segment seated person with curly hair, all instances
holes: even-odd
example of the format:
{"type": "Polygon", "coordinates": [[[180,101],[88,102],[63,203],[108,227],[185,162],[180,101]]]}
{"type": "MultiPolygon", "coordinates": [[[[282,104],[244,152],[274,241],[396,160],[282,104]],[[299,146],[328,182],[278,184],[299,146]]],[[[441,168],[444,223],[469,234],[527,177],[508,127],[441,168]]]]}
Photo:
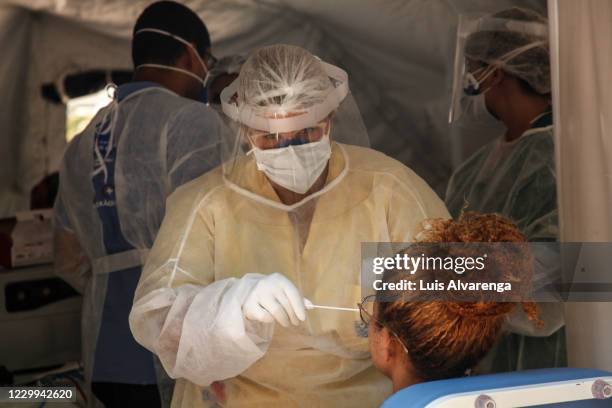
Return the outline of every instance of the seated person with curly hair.
{"type": "MultiPolygon", "coordinates": [[[[393,382],[393,392],[417,383],[463,376],[468,374],[490,350],[503,333],[503,321],[517,306],[521,306],[531,321],[539,325],[536,304],[528,302],[501,302],[485,301],[461,302],[436,300],[428,301],[383,300],[369,301],[367,297],[360,306],[362,318],[367,325],[372,359],[375,366],[393,382]]],[[[417,237],[418,243],[525,242],[525,237],[511,221],[499,215],[468,212],[456,220],[430,219],[423,224],[424,229],[417,237]]],[[[530,267],[516,267],[516,263],[508,262],[502,251],[492,254],[503,276],[526,281],[530,280],[530,267]]]]}

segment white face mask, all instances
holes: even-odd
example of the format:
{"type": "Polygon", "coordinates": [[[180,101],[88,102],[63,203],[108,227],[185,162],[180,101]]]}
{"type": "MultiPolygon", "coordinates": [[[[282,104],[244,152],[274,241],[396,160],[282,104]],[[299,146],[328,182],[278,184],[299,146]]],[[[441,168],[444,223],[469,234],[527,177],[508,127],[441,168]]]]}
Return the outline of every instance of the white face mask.
{"type": "Polygon", "coordinates": [[[485,97],[485,92],[475,95],[464,95],[461,100],[461,103],[463,106],[461,110],[466,114],[467,118],[481,122],[494,122],[496,123],[500,121],[491,114],[486,106],[485,97]]]}
{"type": "Polygon", "coordinates": [[[204,88],[206,88],[210,75],[209,69],[208,68],[200,56],[197,49],[192,44],[180,37],[166,31],[152,28],[144,28],[136,31],[134,35],[137,35],[144,32],[150,32],[168,36],[185,45],[193,51],[197,59],[201,65],[205,73],[206,73],[204,79],[194,73],[184,69],[172,66],[150,63],[141,64],[135,67],[135,69],[146,67],[170,70],[182,73],[195,79],[201,83],[204,88]]]}
{"type": "Polygon", "coordinates": [[[323,172],[328,162],[331,155],[331,147],[329,138],[329,134],[325,134],[319,141],[295,146],[291,145],[286,147],[264,150],[254,147],[251,151],[255,156],[257,164],[257,168],[264,173],[273,182],[287,189],[300,194],[304,194],[308,191],[323,172]]]}

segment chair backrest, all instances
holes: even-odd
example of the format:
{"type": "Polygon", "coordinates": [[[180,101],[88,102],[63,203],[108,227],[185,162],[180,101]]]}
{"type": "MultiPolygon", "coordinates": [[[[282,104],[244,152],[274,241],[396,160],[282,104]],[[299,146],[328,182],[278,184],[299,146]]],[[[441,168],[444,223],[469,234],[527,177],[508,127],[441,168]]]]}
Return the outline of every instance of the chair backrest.
{"type": "Polygon", "coordinates": [[[612,407],[612,373],[599,370],[568,368],[530,370],[450,379],[417,384],[398,391],[383,403],[382,408],[451,408],[471,407],[482,408],[519,407],[589,408],[612,407]]]}

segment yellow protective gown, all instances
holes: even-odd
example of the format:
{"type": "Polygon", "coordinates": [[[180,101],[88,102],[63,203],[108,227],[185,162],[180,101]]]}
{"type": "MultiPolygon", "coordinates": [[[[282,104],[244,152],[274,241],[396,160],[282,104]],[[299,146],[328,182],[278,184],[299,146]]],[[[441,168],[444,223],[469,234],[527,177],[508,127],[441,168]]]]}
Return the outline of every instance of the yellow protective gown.
{"type": "Polygon", "coordinates": [[[317,304],[353,307],[360,301],[361,242],[411,242],[424,218],[449,217],[444,204],[421,178],[400,163],[371,149],[333,143],[326,184],[323,189],[292,206],[282,205],[264,174],[257,170],[252,155],[232,164],[231,172],[219,168],[178,189],[168,200],[166,215],[139,282],[130,319],[132,331],[140,343],[157,354],[171,376],[177,378],[172,407],[377,407],[391,392],[390,382],[373,368],[358,312],[309,310],[305,322],[287,329],[279,325],[251,322],[242,317],[241,306],[253,285],[255,274],[282,273],[292,281],[304,296],[317,304]]]}

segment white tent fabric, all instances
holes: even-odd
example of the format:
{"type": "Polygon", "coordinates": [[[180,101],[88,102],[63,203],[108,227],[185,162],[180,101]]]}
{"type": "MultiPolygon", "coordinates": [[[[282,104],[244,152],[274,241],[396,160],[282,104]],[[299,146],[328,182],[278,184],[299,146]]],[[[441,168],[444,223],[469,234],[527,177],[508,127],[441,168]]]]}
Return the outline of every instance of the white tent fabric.
{"type": "Polygon", "coordinates": [[[3,176],[0,182],[0,217],[12,215],[15,211],[29,208],[29,191],[49,173],[57,170],[65,145],[65,131],[66,113],[64,105],[50,103],[41,97],[41,85],[50,82],[60,82],[65,75],[92,69],[129,68],[129,40],[100,33],[80,22],[49,13],[32,12],[22,8],[0,6],[0,46],[5,56],[10,55],[0,69],[0,85],[3,102],[0,111],[0,125],[3,148],[1,152],[0,170],[3,176]]]}
{"type": "MultiPolygon", "coordinates": [[[[545,0],[335,0],[193,0],[184,2],[204,18],[212,34],[215,54],[219,56],[246,52],[258,46],[281,42],[299,44],[349,72],[352,90],[363,114],[374,147],[387,153],[412,167],[441,193],[453,167],[480,145],[495,136],[498,130],[475,127],[450,129],[446,123],[450,92],[457,17],[462,12],[491,12],[514,5],[532,8],[545,13],[545,0]]],[[[59,82],[65,75],[91,69],[130,69],[130,35],[136,17],[151,0],[0,0],[0,45],[4,63],[0,65],[0,136],[3,145],[0,155],[0,218],[28,207],[29,190],[45,175],[57,169],[65,144],[65,106],[52,104],[42,99],[40,87],[45,82],[59,82]]],[[[612,69],[612,5],[609,0],[549,0],[549,7],[558,15],[560,24],[557,60],[556,128],[561,227],[564,240],[612,241],[612,223],[609,210],[612,206],[612,187],[609,168],[612,149],[610,138],[612,105],[609,76],[612,69]]],[[[607,324],[604,333],[611,333],[610,304],[582,305],[568,307],[568,329],[571,364],[612,369],[609,336],[601,335],[601,324],[607,324]]]]}
{"type": "MultiPolygon", "coordinates": [[[[554,95],[559,208],[562,241],[577,242],[612,242],[612,139],[612,3],[608,0],[550,0],[550,10],[558,19],[558,41],[553,47],[553,66],[559,67],[553,74],[554,95]]],[[[566,303],[566,327],[569,363],[573,366],[598,368],[612,370],[612,318],[612,303],[566,303]]]]}
{"type": "Polygon", "coordinates": [[[10,215],[17,210],[27,208],[28,203],[17,181],[20,178],[18,174],[19,139],[18,135],[24,133],[20,131],[22,115],[26,108],[25,85],[27,77],[25,69],[18,69],[14,67],[28,67],[29,33],[31,27],[28,17],[29,13],[24,10],[13,8],[0,8],[0,42],[5,60],[11,62],[0,65],[0,91],[3,102],[0,106],[0,127],[3,147],[0,151],[0,172],[2,176],[0,183],[0,216],[10,215]]]}
{"type": "MultiPolygon", "coordinates": [[[[459,12],[490,12],[516,5],[527,7],[546,13],[544,0],[428,0],[336,0],[192,0],[183,2],[200,14],[211,31],[214,53],[219,56],[248,52],[260,46],[281,42],[303,46],[322,58],[347,70],[350,76],[351,88],[363,115],[373,146],[410,166],[441,194],[453,168],[473,150],[496,135],[499,129],[484,129],[474,125],[464,128],[449,129],[446,121],[451,87],[456,25],[459,12]]],[[[92,69],[129,69],[131,29],[137,16],[152,1],[132,0],[13,0],[0,3],[0,46],[7,62],[0,69],[0,91],[3,102],[0,108],[0,136],[5,147],[0,154],[0,218],[16,210],[27,208],[29,190],[47,174],[56,170],[64,147],[65,107],[43,101],[39,87],[46,82],[59,82],[64,75],[92,69]]]]}

